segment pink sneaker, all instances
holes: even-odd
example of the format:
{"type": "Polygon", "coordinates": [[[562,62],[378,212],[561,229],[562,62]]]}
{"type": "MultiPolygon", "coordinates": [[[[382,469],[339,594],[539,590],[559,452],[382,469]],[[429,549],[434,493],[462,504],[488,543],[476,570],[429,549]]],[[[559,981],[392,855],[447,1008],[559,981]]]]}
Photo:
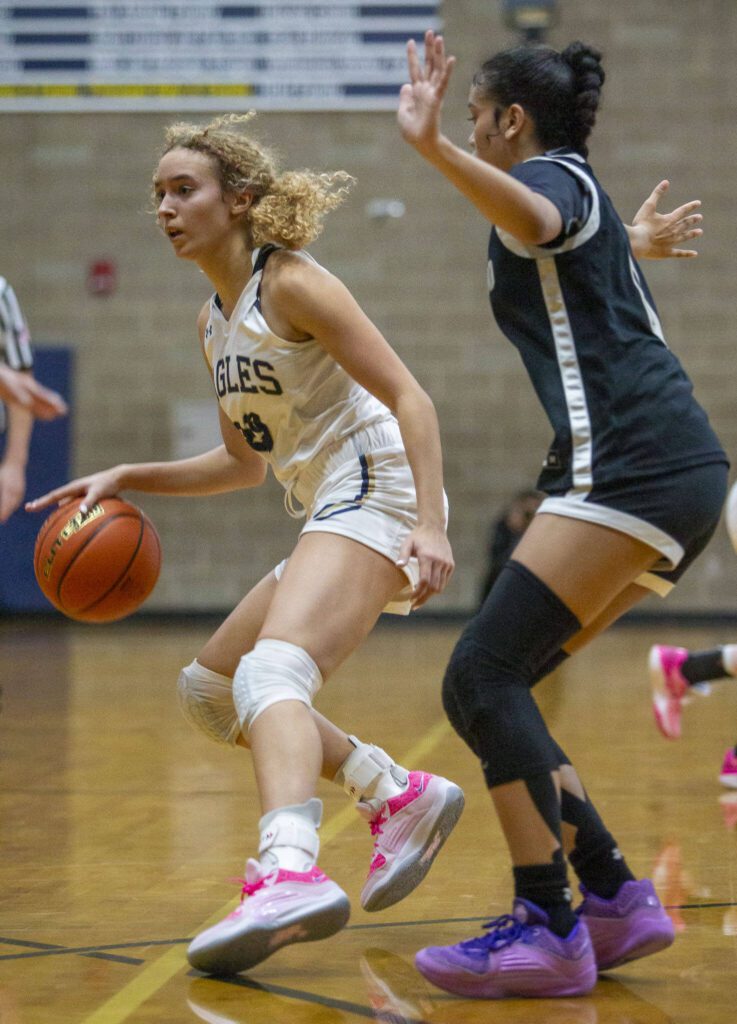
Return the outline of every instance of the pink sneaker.
{"type": "Polygon", "coordinates": [[[374,852],[367,879],[361,893],[361,905],[367,911],[381,910],[401,900],[416,888],[428,872],[437,854],[454,827],[464,807],[463,791],[445,778],[420,771],[410,771],[406,791],[377,805],[374,800],[357,804],[358,812],[369,821],[372,835],[376,836],[374,852]]]}
{"type": "Polygon", "coordinates": [[[667,739],[678,739],[681,735],[681,719],[683,699],[690,689],[689,684],[680,671],[681,666],[688,656],[688,650],[684,648],[659,645],[650,648],[649,657],[649,668],[652,690],[653,711],[658,728],[667,739]]]}
{"type": "Polygon", "coordinates": [[[728,788],[737,789],[737,757],[733,748],[726,750],[719,778],[720,783],[728,788]]]}
{"type": "Polygon", "coordinates": [[[516,898],[512,915],[505,915],[485,925],[486,935],[449,946],[424,948],[416,954],[415,962],[421,974],[435,985],[456,995],[479,998],[530,997],[555,997],[585,995],[594,988],[597,978],[597,967],[593,948],[586,925],[581,918],[566,938],[560,938],[547,928],[548,917],[540,908],[526,900],[516,898]]]}
{"type": "Polygon", "coordinates": [[[258,861],[249,858],[246,867],[246,876],[240,905],[222,921],[195,937],[187,951],[188,962],[197,969],[210,974],[228,975],[252,968],[284,945],[326,938],[343,928],[350,916],[350,905],[346,894],[315,865],[307,872],[296,872],[280,869],[265,875],[258,861]]]}

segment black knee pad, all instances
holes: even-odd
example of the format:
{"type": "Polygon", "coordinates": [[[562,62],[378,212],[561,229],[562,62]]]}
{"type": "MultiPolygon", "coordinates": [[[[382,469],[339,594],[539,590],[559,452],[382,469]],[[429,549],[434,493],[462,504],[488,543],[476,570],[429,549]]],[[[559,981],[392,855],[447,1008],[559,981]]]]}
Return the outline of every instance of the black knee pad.
{"type": "Polygon", "coordinates": [[[581,628],[578,619],[540,579],[519,563],[510,560],[504,567],[480,611],[469,623],[454,649],[443,682],[443,704],[451,724],[483,763],[488,785],[495,785],[558,767],[557,751],[529,690],[541,664],[581,628]]]}

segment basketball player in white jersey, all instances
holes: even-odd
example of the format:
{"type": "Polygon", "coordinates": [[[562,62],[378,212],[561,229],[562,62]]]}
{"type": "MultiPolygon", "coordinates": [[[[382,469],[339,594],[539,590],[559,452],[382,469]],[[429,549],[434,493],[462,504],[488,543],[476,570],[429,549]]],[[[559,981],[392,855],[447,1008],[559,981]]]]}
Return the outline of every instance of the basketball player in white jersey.
{"type": "Polygon", "coordinates": [[[463,792],[445,779],[397,766],[384,751],[343,733],[311,708],[313,699],[324,681],[369,633],[383,609],[409,612],[443,589],[454,567],[448,539],[438,424],[432,402],[343,285],[301,250],[319,234],[325,213],[342,201],[349,179],[346,174],[277,173],[270,155],[242,131],[247,118],[233,115],[202,127],[180,124],[169,129],[153,183],[158,220],[177,256],[194,261],[216,290],[198,318],[201,343],[218,399],[223,445],[205,454],[178,462],[125,465],[72,482],[31,503],[32,510],[81,494],[87,503],[128,490],[175,494],[205,495],[260,485],[270,467],[284,486],[288,511],[307,519],[291,557],[254,587],[179,679],[179,692],[184,715],[212,739],[251,748],[262,809],[258,858],[247,861],[243,901],[233,914],[195,939],[187,952],[193,966],[212,973],[233,973],[253,966],[287,943],[323,938],[342,928],[349,916],[348,898],[316,865],[322,802],[314,796],[319,775],[342,783],[368,821],[377,840],[361,904],[376,911],[400,900],[420,882],[462,810],[463,792]]]}

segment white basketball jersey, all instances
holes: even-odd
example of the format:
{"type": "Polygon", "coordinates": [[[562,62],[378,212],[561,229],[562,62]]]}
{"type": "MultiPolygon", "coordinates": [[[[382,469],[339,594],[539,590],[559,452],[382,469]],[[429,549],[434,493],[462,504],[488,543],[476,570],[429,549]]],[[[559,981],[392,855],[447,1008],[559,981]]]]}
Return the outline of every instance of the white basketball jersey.
{"type": "MultiPolygon", "coordinates": [[[[259,288],[265,262],[275,246],[264,246],[253,253],[254,272],[240,296],[229,320],[224,319],[216,296],[212,296],[204,344],[220,406],[252,447],[270,464],[277,479],[290,491],[301,471],[326,447],[371,424],[392,417],[391,411],[360,385],[314,340],[295,342],[282,339],[270,330],[260,309],[259,288]]],[[[315,262],[306,252],[301,254],[315,262]]]]}

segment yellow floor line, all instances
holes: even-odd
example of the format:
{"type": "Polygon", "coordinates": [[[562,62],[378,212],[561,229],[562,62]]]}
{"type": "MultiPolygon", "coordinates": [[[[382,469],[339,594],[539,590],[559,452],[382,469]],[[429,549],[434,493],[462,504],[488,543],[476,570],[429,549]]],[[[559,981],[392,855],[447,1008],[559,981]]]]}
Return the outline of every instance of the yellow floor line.
{"type": "MultiPolygon", "coordinates": [[[[176,945],[140,971],[138,975],[96,1010],[82,1020],[79,1024],[120,1024],[124,1021],[149,998],[164,986],[177,973],[188,966],[183,948],[176,945]]],[[[442,720],[429,730],[400,760],[402,764],[412,766],[420,764],[424,758],[449,732],[450,726],[446,720],[442,720]]],[[[356,810],[351,804],[333,816],[321,829],[321,845],[324,846],[356,821],[356,810]]],[[[238,900],[234,899],[220,909],[196,930],[201,931],[220,920],[237,904],[238,900]]]]}

